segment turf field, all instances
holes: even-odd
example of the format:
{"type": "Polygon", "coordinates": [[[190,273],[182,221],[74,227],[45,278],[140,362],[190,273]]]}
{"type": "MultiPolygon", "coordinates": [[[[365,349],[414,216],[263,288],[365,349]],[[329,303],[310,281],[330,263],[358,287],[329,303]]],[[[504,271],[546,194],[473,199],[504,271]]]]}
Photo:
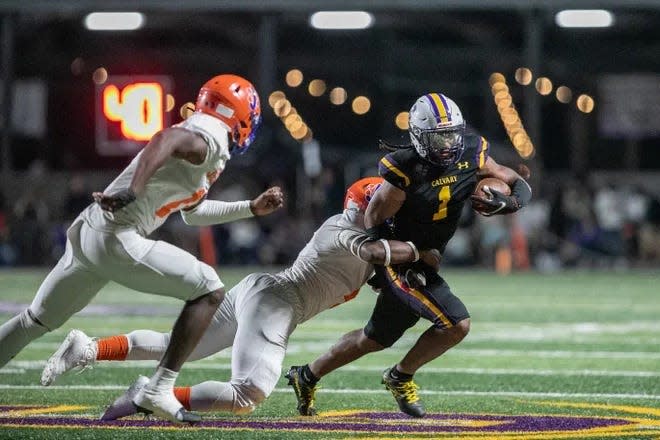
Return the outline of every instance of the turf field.
{"type": "MultiPolygon", "coordinates": [[[[135,293],[115,284],[106,287],[89,307],[69,321],[65,326],[37,340],[0,372],[0,438],[95,438],[217,438],[228,439],[273,438],[300,439],[331,438],[555,439],[660,439],[660,272],[525,274],[502,277],[486,272],[450,271],[444,276],[472,313],[472,332],[461,345],[429,364],[416,375],[429,416],[421,420],[410,419],[398,413],[395,402],[380,383],[381,370],[395,363],[427,325],[420,323],[391,349],[370,355],[324,378],[316,403],[321,415],[311,419],[296,416],[294,395],[282,378],[272,396],[250,416],[240,417],[217,413],[205,414],[204,422],[196,427],[176,427],[166,423],[138,418],[120,422],[101,423],[96,420],[103,410],[139,374],[151,375],[152,362],[103,363],[82,374],[64,376],[51,388],[41,388],[38,381],[44,363],[71,328],[79,328],[91,335],[102,336],[143,328],[168,331],[181,305],[174,300],[135,293]]],[[[343,332],[364,326],[376,297],[366,287],[354,301],[326,312],[299,327],[292,336],[283,368],[309,361],[329,347],[343,332]]],[[[30,301],[45,273],[40,271],[0,271],[0,321],[4,321],[30,301]]],[[[186,364],[177,384],[193,384],[207,379],[223,380],[229,377],[229,353],[222,352],[208,359],[186,364]]],[[[219,269],[228,287],[236,283],[249,269],[219,269]]]]}

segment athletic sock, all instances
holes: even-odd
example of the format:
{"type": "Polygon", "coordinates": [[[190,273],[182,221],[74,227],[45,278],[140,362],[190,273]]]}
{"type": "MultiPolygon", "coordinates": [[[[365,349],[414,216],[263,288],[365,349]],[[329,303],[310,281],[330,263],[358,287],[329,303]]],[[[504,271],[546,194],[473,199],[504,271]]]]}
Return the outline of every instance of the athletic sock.
{"type": "Polygon", "coordinates": [[[305,382],[306,382],[310,385],[314,386],[320,379],[315,376],[310,369],[308,363],[301,368],[301,376],[305,382]]]}
{"type": "Polygon", "coordinates": [[[154,392],[165,392],[174,388],[174,384],[179,373],[175,371],[159,366],[157,369],[155,374],[151,377],[149,382],[146,387],[150,389],[154,392]]]}
{"type": "Polygon", "coordinates": [[[96,360],[124,361],[129,353],[129,345],[128,338],[124,335],[118,335],[100,339],[96,341],[97,345],[97,353],[96,360]]]}
{"type": "Polygon", "coordinates": [[[395,366],[394,368],[390,369],[389,376],[396,381],[405,382],[412,380],[413,374],[407,374],[400,371],[399,371],[397,367],[395,366]]]}
{"type": "Polygon", "coordinates": [[[177,399],[183,406],[187,410],[191,410],[190,400],[191,392],[191,387],[174,387],[174,394],[177,399]]]}

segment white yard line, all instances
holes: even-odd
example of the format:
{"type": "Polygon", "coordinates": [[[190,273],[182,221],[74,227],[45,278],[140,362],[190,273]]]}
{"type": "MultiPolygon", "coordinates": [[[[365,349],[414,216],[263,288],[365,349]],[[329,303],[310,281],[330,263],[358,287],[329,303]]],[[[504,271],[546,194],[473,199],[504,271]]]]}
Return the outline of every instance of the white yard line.
{"type": "Polygon", "coordinates": [[[26,371],[26,369],[22,368],[2,368],[4,369],[0,369],[0,374],[24,374],[26,371]]]}
{"type": "MultiPolygon", "coordinates": [[[[636,351],[595,351],[573,350],[536,350],[514,349],[489,349],[467,348],[454,348],[446,354],[451,357],[468,356],[491,357],[514,357],[537,358],[564,358],[573,359],[577,358],[592,359],[604,359],[608,360],[613,359],[660,359],[660,352],[636,351]]],[[[291,342],[287,349],[287,354],[292,354],[316,352],[325,352],[331,345],[324,342],[302,342],[304,343],[291,342]]],[[[394,346],[395,351],[400,347],[394,346]]]]}
{"type": "MultiPolygon", "coordinates": [[[[444,374],[500,375],[549,376],[591,376],[614,377],[660,377],[660,371],[614,370],[598,370],[584,369],[580,370],[546,369],[466,368],[423,367],[420,371],[421,373],[444,374]]],[[[41,370],[45,365],[45,361],[12,361],[9,365],[10,369],[4,370],[0,369],[0,373],[23,373],[27,370],[41,370]]],[[[157,361],[142,361],[112,362],[101,362],[98,367],[113,369],[132,369],[145,367],[152,368],[157,361]]],[[[184,368],[192,370],[220,370],[227,371],[231,369],[231,364],[200,361],[187,363],[184,368]]],[[[366,372],[382,372],[383,366],[369,366],[347,365],[339,369],[343,371],[366,372]]]]}
{"type": "MultiPolygon", "coordinates": [[[[574,393],[507,391],[485,391],[455,390],[451,391],[421,390],[420,394],[426,395],[481,396],[509,397],[566,398],[593,398],[616,399],[643,399],[660,400],[660,395],[648,394],[629,394],[607,393],[574,393]]],[[[49,387],[45,387],[37,385],[16,385],[0,384],[0,389],[7,390],[39,390],[43,391],[52,390],[125,390],[128,385],[54,385],[49,387]]],[[[390,392],[386,390],[366,389],[332,389],[322,388],[317,392],[327,394],[389,394],[390,392]]],[[[273,391],[280,393],[292,393],[292,388],[277,388],[273,391]]]]}
{"type": "Polygon", "coordinates": [[[530,357],[553,358],[576,358],[631,359],[660,359],[660,352],[638,352],[602,351],[582,351],[560,350],[521,350],[499,349],[464,349],[458,348],[451,351],[452,354],[464,354],[482,356],[513,356],[530,357]]]}

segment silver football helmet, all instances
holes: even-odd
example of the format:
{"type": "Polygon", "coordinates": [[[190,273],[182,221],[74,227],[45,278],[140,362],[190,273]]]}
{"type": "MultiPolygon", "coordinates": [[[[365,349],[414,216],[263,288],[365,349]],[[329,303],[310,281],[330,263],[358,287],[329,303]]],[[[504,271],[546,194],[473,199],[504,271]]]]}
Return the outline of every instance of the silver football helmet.
{"type": "Polygon", "coordinates": [[[430,93],[419,97],[410,110],[409,115],[409,131],[412,143],[415,149],[420,156],[434,164],[447,168],[460,160],[464,150],[465,121],[459,108],[453,100],[440,93],[430,93]]]}

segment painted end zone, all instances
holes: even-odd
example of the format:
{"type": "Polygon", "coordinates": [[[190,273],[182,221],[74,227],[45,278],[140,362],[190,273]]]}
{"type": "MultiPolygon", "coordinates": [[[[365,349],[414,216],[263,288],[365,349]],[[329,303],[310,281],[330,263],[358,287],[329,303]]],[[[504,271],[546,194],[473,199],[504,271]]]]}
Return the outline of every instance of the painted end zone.
{"type": "MultiPolygon", "coordinates": [[[[408,435],[441,436],[455,435],[466,436],[491,436],[511,439],[520,436],[537,439],[562,437],[578,439],[592,437],[628,437],[641,434],[648,435],[660,433],[660,421],[651,407],[646,414],[652,418],[609,417],[554,415],[438,414],[428,414],[424,419],[412,419],[400,413],[356,410],[329,412],[315,418],[271,419],[253,419],[229,418],[207,419],[191,427],[175,425],[162,420],[130,418],[111,422],[103,422],[97,419],[78,415],[63,416],[62,413],[87,409],[79,406],[5,406],[0,406],[0,427],[59,428],[133,429],[256,430],[275,430],[279,431],[357,433],[387,435],[404,434],[408,435]]],[[[644,413],[644,408],[635,407],[635,414],[644,413]]]]}

